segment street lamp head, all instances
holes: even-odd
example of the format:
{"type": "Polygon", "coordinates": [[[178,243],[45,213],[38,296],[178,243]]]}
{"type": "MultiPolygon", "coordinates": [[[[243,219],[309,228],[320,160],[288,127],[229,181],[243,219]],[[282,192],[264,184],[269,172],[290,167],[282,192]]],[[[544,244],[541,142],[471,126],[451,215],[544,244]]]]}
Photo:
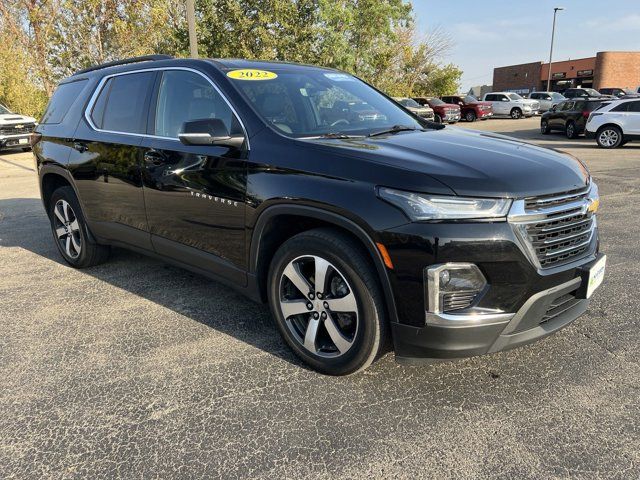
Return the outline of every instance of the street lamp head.
{"type": "Polygon", "coordinates": [[[564,7],[556,7],[554,8],[554,12],[560,11],[565,9],[564,8],[564,7]]]}

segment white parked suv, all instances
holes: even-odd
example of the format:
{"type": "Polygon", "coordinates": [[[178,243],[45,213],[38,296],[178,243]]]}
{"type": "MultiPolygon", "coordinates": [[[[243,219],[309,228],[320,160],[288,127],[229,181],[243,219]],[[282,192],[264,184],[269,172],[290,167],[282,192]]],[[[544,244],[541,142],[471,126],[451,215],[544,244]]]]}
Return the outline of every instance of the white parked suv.
{"type": "Polygon", "coordinates": [[[512,118],[517,119],[524,117],[529,117],[538,113],[540,105],[538,101],[526,99],[515,93],[509,92],[493,92],[484,94],[483,101],[491,102],[494,115],[506,115],[512,118]]]}
{"type": "Polygon", "coordinates": [[[36,123],[35,118],[12,113],[9,109],[0,104],[0,150],[14,148],[21,148],[27,151],[30,147],[30,133],[34,130],[36,123]]]}
{"type": "Polygon", "coordinates": [[[598,145],[603,148],[617,148],[632,140],[640,140],[640,99],[630,99],[628,100],[616,100],[609,103],[605,103],[599,108],[591,113],[587,121],[585,128],[585,136],[588,138],[595,138],[598,145]]]}
{"type": "Polygon", "coordinates": [[[564,96],[557,92],[539,91],[541,92],[534,92],[529,95],[529,100],[535,100],[539,102],[539,112],[544,112],[552,109],[553,106],[558,104],[562,101],[566,99],[564,96]]]}

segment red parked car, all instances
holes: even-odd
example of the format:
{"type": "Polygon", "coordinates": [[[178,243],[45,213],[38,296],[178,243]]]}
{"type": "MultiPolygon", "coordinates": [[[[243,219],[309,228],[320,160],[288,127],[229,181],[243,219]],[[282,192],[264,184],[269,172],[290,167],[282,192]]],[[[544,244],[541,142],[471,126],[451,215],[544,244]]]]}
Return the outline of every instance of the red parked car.
{"type": "Polygon", "coordinates": [[[434,121],[437,123],[448,123],[453,124],[457,122],[461,119],[461,110],[459,105],[450,103],[446,103],[438,98],[434,97],[415,97],[414,99],[417,103],[431,107],[434,111],[434,121]]]}
{"type": "Polygon", "coordinates": [[[475,121],[476,119],[485,120],[489,118],[493,115],[493,110],[490,102],[482,102],[472,95],[464,95],[442,96],[441,98],[444,102],[461,106],[462,118],[469,122],[475,121]]]}

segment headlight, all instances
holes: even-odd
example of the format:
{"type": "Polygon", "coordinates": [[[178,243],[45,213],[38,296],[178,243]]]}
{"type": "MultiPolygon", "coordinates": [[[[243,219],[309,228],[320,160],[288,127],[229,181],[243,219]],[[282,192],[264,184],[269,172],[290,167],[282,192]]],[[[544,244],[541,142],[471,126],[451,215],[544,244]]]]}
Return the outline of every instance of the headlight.
{"type": "Polygon", "coordinates": [[[403,210],[412,221],[460,219],[505,219],[511,204],[511,199],[476,198],[447,196],[438,196],[408,192],[383,187],[379,189],[379,196],[383,199],[403,210]]]}

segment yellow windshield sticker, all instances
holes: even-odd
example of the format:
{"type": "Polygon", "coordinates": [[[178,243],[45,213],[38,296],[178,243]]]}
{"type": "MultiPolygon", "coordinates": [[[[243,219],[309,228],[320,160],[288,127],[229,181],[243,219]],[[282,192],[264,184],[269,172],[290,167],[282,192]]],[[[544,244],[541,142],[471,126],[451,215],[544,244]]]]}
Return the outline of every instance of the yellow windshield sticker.
{"type": "Polygon", "coordinates": [[[234,79],[243,80],[251,80],[253,81],[268,80],[277,78],[277,74],[273,72],[263,70],[255,69],[241,69],[237,70],[234,70],[227,73],[227,76],[234,79]]]}

